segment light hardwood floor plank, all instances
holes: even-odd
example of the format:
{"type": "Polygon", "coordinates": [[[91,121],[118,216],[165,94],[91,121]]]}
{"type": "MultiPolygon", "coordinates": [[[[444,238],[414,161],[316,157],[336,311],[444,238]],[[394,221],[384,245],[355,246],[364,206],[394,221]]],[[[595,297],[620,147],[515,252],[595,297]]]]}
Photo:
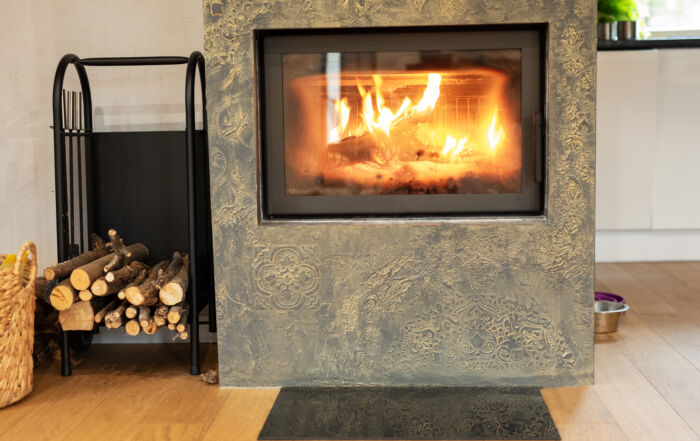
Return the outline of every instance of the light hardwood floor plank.
{"type": "Polygon", "coordinates": [[[612,344],[596,344],[596,383],[594,388],[628,439],[636,441],[656,441],[661,440],[696,441],[700,439],[663,397],[636,368],[633,363],[612,344]]]}
{"type": "MultiPolygon", "coordinates": [[[[640,283],[646,286],[658,297],[662,299],[674,308],[677,313],[695,321],[700,314],[700,290],[697,286],[692,288],[680,275],[689,276],[684,272],[667,264],[663,266],[657,263],[629,263],[620,264],[620,268],[640,283]]],[[[666,311],[639,311],[658,314],[666,311]]]]}
{"type": "MultiPolygon", "coordinates": [[[[105,393],[95,391],[95,384],[91,378],[87,377],[76,379],[65,379],[58,376],[55,387],[61,388],[61,393],[52,397],[50,401],[35,401],[37,405],[20,423],[1,432],[0,439],[5,440],[21,440],[52,441],[64,439],[67,434],[78,428],[82,427],[87,414],[100,405],[107,397],[105,393]]],[[[119,381],[106,379],[103,391],[111,391],[118,386],[119,381]]]]}
{"type": "Polygon", "coordinates": [[[243,441],[252,441],[256,439],[279,392],[278,388],[260,388],[258,389],[228,389],[224,391],[228,396],[223,406],[204,437],[202,441],[228,441],[232,440],[243,441]]]}
{"type": "Polygon", "coordinates": [[[555,423],[559,428],[559,425],[602,424],[615,424],[615,420],[597,394],[594,388],[589,386],[581,387],[555,388],[542,389],[542,394],[555,423]]]}
{"type": "Polygon", "coordinates": [[[700,371],[700,314],[695,322],[684,316],[676,314],[639,314],[640,319],[672,346],[700,371]]]}
{"type": "Polygon", "coordinates": [[[635,311],[641,313],[649,312],[656,313],[673,313],[677,312],[673,306],[627,272],[621,264],[596,264],[596,280],[608,287],[609,291],[622,295],[635,311]]]}
{"type": "Polygon", "coordinates": [[[680,280],[690,289],[696,291],[700,291],[700,262],[662,262],[654,264],[660,268],[666,270],[680,280]]]}
{"type": "Polygon", "coordinates": [[[700,435],[700,371],[687,359],[683,355],[670,345],[631,310],[624,318],[624,323],[620,330],[618,350],[625,355],[693,430],[700,435]]]}
{"type": "Polygon", "coordinates": [[[674,267],[668,263],[664,268],[655,263],[619,264],[621,269],[673,306],[679,312],[670,314],[652,312],[637,314],[633,308],[623,319],[624,324],[618,334],[621,339],[620,348],[642,373],[696,433],[700,435],[700,373],[698,366],[700,351],[700,327],[697,323],[698,314],[693,314],[693,306],[700,310],[700,296],[690,292],[688,286],[667,269],[674,267]],[[681,305],[673,300],[677,298],[682,300],[681,305]]]}
{"type": "Polygon", "coordinates": [[[615,423],[583,423],[581,424],[565,424],[557,425],[562,441],[629,441],[618,425],[615,423]]]}

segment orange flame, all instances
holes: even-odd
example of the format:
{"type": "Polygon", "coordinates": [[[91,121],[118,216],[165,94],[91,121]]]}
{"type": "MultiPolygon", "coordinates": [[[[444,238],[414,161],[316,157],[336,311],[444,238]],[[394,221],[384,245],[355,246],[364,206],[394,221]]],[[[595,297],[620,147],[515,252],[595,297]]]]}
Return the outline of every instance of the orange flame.
{"type": "Polygon", "coordinates": [[[358,81],[357,88],[362,98],[362,111],[361,116],[368,131],[373,134],[377,128],[389,135],[392,127],[402,120],[416,113],[434,109],[440,94],[440,89],[441,75],[436,73],[430,73],[428,76],[428,84],[425,90],[422,98],[417,105],[412,106],[412,101],[406,96],[397,110],[393,111],[385,105],[386,102],[381,90],[382,80],[379,75],[373,75],[374,88],[374,92],[366,90],[358,81]]]}
{"type": "Polygon", "coordinates": [[[350,108],[348,104],[347,98],[343,97],[340,101],[336,101],[336,112],[339,117],[340,126],[340,130],[341,134],[345,134],[350,115],[350,108]]]}
{"type": "Polygon", "coordinates": [[[416,107],[416,111],[420,112],[427,110],[433,110],[440,95],[440,91],[441,75],[436,73],[431,73],[428,77],[428,85],[424,93],[423,97],[416,107]]]}
{"type": "Polygon", "coordinates": [[[458,141],[447,133],[445,143],[440,155],[448,157],[452,159],[456,158],[459,154],[463,152],[467,146],[468,137],[460,138],[458,141]]]}
{"type": "Polygon", "coordinates": [[[499,144],[502,139],[504,132],[503,128],[499,125],[497,130],[496,128],[498,108],[495,108],[493,116],[492,121],[487,133],[487,137],[490,145],[490,149],[494,150],[497,145],[499,144]]]}
{"type": "MultiPolygon", "coordinates": [[[[373,87],[360,84],[360,79],[356,77],[356,86],[361,98],[357,114],[362,121],[355,127],[348,127],[351,109],[347,96],[334,101],[336,126],[330,130],[327,139],[328,143],[337,142],[351,135],[358,137],[369,134],[382,133],[381,145],[391,146],[396,140],[384,144],[398,123],[419,114],[426,114],[434,110],[439,100],[442,77],[437,73],[429,73],[425,89],[419,102],[414,105],[409,97],[405,97],[397,109],[391,109],[382,91],[383,81],[380,75],[372,75],[373,87]]],[[[470,142],[464,132],[455,137],[446,132],[446,127],[429,126],[429,132],[417,135],[422,143],[436,147],[435,153],[444,161],[456,162],[464,159],[466,155],[474,150],[478,153],[486,151],[493,151],[505,139],[505,132],[498,118],[498,107],[496,107],[485,135],[475,137],[478,143],[470,142]],[[439,150],[439,140],[444,135],[444,146],[439,150]]],[[[399,136],[405,136],[404,129],[399,136]]],[[[418,120],[425,122],[424,117],[418,120]]]]}

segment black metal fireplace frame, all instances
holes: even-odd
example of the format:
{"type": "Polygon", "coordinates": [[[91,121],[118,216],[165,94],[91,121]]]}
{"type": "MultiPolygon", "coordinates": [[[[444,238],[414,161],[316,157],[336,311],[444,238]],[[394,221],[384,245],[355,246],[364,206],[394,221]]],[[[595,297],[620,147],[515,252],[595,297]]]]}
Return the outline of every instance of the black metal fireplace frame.
{"type": "Polygon", "coordinates": [[[337,220],[351,218],[416,218],[494,216],[542,216],[545,205],[545,167],[546,147],[545,124],[547,63],[546,58],[547,23],[502,25],[390,27],[384,28],[298,29],[255,30],[257,83],[258,137],[259,145],[258,180],[261,222],[272,221],[318,219],[337,220]],[[509,194],[454,194],[355,196],[290,196],[286,194],[284,182],[284,143],[281,53],[299,52],[431,50],[435,49],[521,49],[523,54],[522,89],[522,149],[523,159],[522,192],[509,194]]]}

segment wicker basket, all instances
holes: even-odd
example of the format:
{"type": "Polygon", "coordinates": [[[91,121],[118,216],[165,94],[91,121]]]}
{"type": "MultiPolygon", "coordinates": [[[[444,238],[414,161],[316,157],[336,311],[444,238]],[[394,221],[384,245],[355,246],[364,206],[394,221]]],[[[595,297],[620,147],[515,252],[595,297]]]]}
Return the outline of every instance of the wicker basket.
{"type": "Polygon", "coordinates": [[[17,259],[13,269],[0,269],[0,409],[21,399],[32,391],[33,383],[33,362],[32,358],[34,330],[35,297],[34,292],[37,273],[36,250],[34,243],[28,241],[22,245],[17,254],[17,259]],[[19,275],[22,258],[28,249],[32,255],[27,263],[24,273],[19,275]]]}

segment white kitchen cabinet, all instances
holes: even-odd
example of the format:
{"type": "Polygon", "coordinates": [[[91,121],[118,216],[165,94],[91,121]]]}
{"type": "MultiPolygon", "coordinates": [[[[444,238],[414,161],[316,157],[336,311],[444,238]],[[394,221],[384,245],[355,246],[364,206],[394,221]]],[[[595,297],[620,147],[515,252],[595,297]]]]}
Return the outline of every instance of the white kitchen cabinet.
{"type": "Polygon", "coordinates": [[[658,57],[657,127],[656,131],[652,199],[652,228],[656,230],[700,229],[700,49],[679,49],[675,50],[660,50],[658,57]]]}
{"type": "Polygon", "coordinates": [[[600,230],[631,230],[650,229],[652,225],[652,195],[655,153],[656,123],[657,119],[658,51],[622,51],[600,52],[598,57],[597,118],[597,157],[596,228],[600,230]]]}

